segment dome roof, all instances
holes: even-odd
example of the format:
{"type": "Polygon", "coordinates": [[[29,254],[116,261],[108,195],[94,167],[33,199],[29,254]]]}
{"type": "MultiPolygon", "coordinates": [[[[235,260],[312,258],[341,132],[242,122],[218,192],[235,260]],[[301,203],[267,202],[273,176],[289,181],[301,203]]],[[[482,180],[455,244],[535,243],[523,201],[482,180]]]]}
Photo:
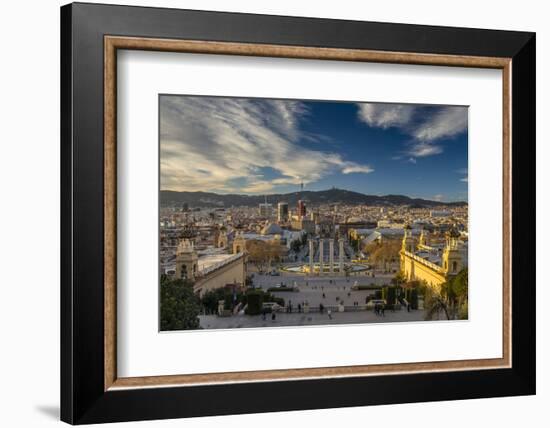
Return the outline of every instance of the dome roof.
{"type": "Polygon", "coordinates": [[[271,224],[267,224],[261,231],[261,235],[271,235],[282,234],[283,232],[282,228],[278,225],[274,223],[269,223],[271,224]]]}

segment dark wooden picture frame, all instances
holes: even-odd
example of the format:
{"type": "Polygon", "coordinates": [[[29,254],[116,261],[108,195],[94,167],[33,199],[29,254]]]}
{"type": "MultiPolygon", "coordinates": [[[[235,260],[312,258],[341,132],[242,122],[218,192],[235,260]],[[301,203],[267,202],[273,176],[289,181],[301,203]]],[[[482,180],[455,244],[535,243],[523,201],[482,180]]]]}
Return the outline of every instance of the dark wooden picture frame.
{"type": "Polygon", "coordinates": [[[71,4],[61,8],[61,201],[61,274],[61,419],[73,424],[289,410],[534,394],[535,382],[535,223],[535,35],[530,33],[317,19],[88,4],[71,4]],[[501,69],[503,74],[503,269],[503,355],[502,359],[318,368],[290,370],[134,378],[116,378],[116,50],[127,49],[296,58],[476,67],[501,69]]]}

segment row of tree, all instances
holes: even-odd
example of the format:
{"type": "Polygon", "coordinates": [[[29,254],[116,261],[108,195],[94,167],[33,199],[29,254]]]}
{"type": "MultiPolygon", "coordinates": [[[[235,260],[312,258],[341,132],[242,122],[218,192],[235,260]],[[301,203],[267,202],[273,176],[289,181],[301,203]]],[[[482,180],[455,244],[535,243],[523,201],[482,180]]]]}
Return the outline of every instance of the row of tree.
{"type": "Polygon", "coordinates": [[[283,307],[285,303],[283,298],[279,298],[264,290],[251,288],[243,292],[240,290],[234,290],[230,287],[207,291],[199,301],[204,311],[209,314],[217,314],[219,302],[224,300],[224,310],[231,310],[240,305],[241,308],[247,307],[246,314],[251,315],[255,315],[260,314],[264,302],[274,302],[283,307]]]}
{"type": "Polygon", "coordinates": [[[193,291],[193,285],[190,281],[179,279],[170,279],[167,275],[162,275],[161,280],[160,305],[160,327],[162,331],[200,329],[200,322],[198,317],[201,312],[209,314],[218,314],[219,301],[224,301],[224,310],[232,310],[238,306],[242,308],[247,307],[246,314],[255,315],[262,313],[264,302],[274,302],[284,307],[284,299],[275,296],[268,292],[258,289],[251,288],[244,292],[230,287],[226,287],[208,291],[200,299],[193,291]]]}
{"type": "Polygon", "coordinates": [[[282,261],[287,249],[276,240],[268,241],[251,240],[246,242],[246,248],[248,255],[248,261],[254,265],[259,272],[265,272],[271,269],[272,263],[282,261]]]}
{"type": "Polygon", "coordinates": [[[363,252],[367,253],[369,258],[369,262],[374,266],[380,269],[385,269],[389,263],[394,263],[399,260],[399,253],[401,249],[401,241],[398,239],[387,239],[380,243],[377,241],[367,244],[363,248],[363,252]]]}

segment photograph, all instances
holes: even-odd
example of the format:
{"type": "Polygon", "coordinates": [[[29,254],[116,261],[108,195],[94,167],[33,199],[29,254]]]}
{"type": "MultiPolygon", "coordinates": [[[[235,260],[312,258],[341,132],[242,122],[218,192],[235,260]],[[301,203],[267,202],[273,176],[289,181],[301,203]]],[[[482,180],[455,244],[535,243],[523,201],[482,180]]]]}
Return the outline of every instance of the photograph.
{"type": "Polygon", "coordinates": [[[160,331],[218,329],[454,320],[468,320],[468,106],[222,97],[159,94],[160,195],[159,264],[160,331]]]}
{"type": "Polygon", "coordinates": [[[33,384],[31,397],[12,407],[7,419],[29,426],[49,424],[165,423],[224,421],[234,425],[330,424],[361,420],[388,424],[388,411],[406,403],[406,422],[414,428],[460,414],[456,426],[476,424],[485,415],[500,415],[501,426],[518,426],[518,414],[541,415],[540,378],[537,332],[545,297],[537,294],[537,262],[546,241],[535,227],[548,210],[537,202],[537,172],[547,169],[537,143],[537,96],[540,92],[537,52],[546,35],[541,16],[523,5],[495,14],[495,8],[440,8],[400,1],[403,7],[383,4],[319,7],[314,12],[297,2],[284,6],[208,5],[71,3],[15,15],[29,17],[44,41],[51,37],[52,49],[27,50],[35,34],[11,29],[20,19],[8,20],[9,33],[21,35],[22,42],[6,44],[15,52],[9,88],[13,93],[14,129],[6,148],[22,152],[8,155],[10,203],[5,224],[17,243],[10,246],[9,279],[7,321],[22,320],[21,328],[7,330],[24,349],[11,354],[19,361],[50,344],[57,349],[27,367],[7,362],[14,379],[7,387],[28,397],[20,372],[43,381],[33,384]],[[18,286],[22,272],[49,272],[60,288],[18,286]],[[59,249],[33,259],[39,266],[29,269],[29,242],[59,249]],[[52,60],[37,79],[24,72],[52,60]],[[21,317],[21,302],[31,302],[33,317],[21,317]],[[21,333],[39,329],[36,340],[21,340],[21,333]],[[28,121],[28,98],[40,113],[28,121]]]}

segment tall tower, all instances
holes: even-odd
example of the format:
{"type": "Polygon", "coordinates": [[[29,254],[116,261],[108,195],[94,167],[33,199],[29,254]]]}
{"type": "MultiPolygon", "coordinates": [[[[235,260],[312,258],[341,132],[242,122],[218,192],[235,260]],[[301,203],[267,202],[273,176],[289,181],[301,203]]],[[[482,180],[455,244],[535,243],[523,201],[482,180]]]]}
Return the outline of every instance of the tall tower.
{"type": "Polygon", "coordinates": [[[187,238],[183,238],[179,244],[176,253],[176,279],[187,279],[193,281],[198,271],[198,256],[194,248],[193,241],[187,238]]]}
{"type": "Polygon", "coordinates": [[[320,238],[322,239],[319,239],[319,275],[323,275],[324,273],[324,239],[320,238]]]}
{"type": "Polygon", "coordinates": [[[286,202],[279,202],[277,206],[277,219],[279,223],[282,223],[288,221],[289,215],[289,210],[288,203],[286,202]]]}
{"type": "Polygon", "coordinates": [[[225,226],[222,226],[219,231],[217,242],[217,247],[221,248],[225,248],[229,245],[228,244],[227,230],[225,226]]]}
{"type": "Polygon", "coordinates": [[[442,267],[446,275],[454,275],[458,273],[463,267],[463,263],[462,256],[458,247],[458,239],[460,236],[460,234],[456,228],[452,227],[446,235],[446,246],[443,252],[442,259],[442,267]]]}
{"type": "Polygon", "coordinates": [[[402,251],[411,252],[409,253],[414,253],[415,248],[415,244],[414,239],[412,235],[412,230],[411,226],[408,224],[404,226],[404,235],[402,243],[402,251]]]}
{"type": "Polygon", "coordinates": [[[233,253],[235,254],[239,253],[247,251],[246,250],[246,240],[243,235],[242,232],[237,232],[237,234],[233,242],[233,253]]]}
{"type": "Polygon", "coordinates": [[[304,201],[303,200],[299,200],[297,204],[297,209],[298,213],[297,213],[300,218],[305,217],[306,213],[306,205],[304,201]]]}
{"type": "Polygon", "coordinates": [[[419,238],[418,245],[419,248],[425,246],[426,244],[426,239],[424,231],[424,229],[422,229],[421,233],[419,238]]]}
{"type": "Polygon", "coordinates": [[[313,240],[311,239],[309,239],[309,275],[313,275],[314,273],[314,247],[313,240]]]}

